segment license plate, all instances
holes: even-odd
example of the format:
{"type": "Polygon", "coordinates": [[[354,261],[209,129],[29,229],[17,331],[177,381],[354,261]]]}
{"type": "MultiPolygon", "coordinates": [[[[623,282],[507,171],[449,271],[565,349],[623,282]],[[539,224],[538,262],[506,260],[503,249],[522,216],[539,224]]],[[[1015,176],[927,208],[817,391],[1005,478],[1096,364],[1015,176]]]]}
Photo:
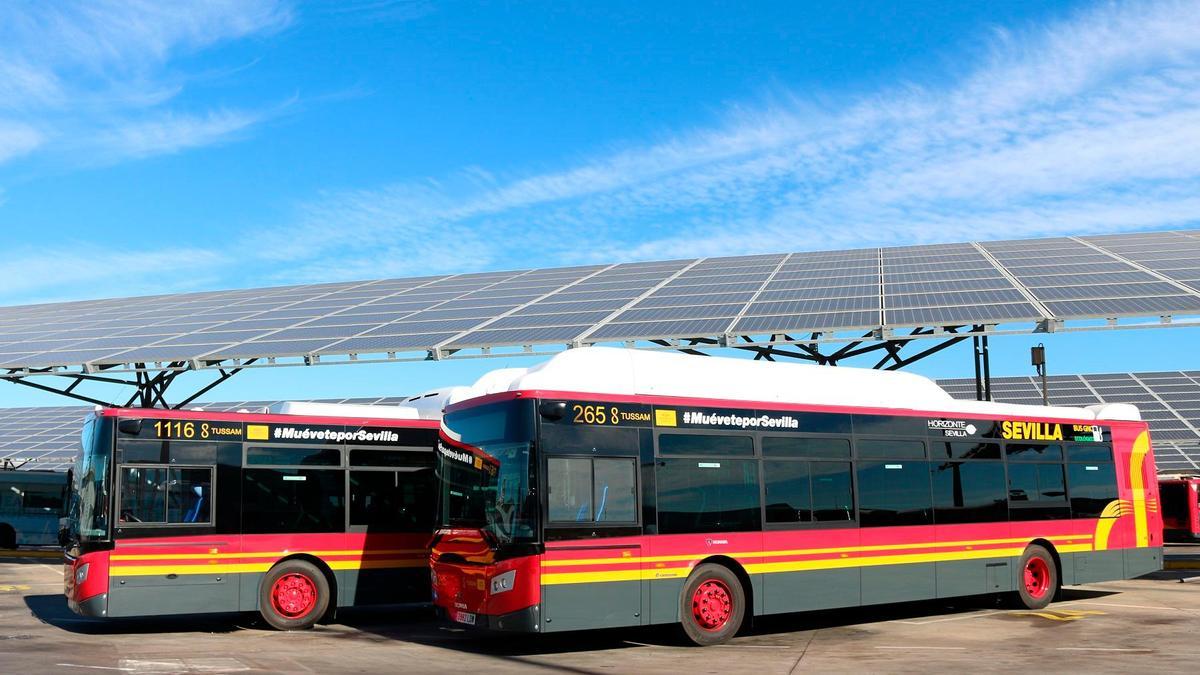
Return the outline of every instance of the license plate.
{"type": "Polygon", "coordinates": [[[475,625],[476,621],[476,615],[473,613],[458,611],[455,614],[455,622],[471,625],[475,625]]]}

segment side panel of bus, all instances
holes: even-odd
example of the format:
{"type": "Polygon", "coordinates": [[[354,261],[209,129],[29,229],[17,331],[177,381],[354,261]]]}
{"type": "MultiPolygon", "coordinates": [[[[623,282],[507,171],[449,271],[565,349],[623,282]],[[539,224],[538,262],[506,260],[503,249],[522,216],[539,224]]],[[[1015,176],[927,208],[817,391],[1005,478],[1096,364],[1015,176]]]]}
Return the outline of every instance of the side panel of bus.
{"type": "Polygon", "coordinates": [[[112,549],[87,553],[71,565],[67,596],[87,615],[122,617],[259,610],[262,579],[281,560],[299,558],[315,564],[330,580],[331,606],[424,602],[429,599],[428,545],[433,501],[432,440],[436,432],[428,426],[408,429],[420,445],[292,444],[260,442],[118,439],[114,456],[111,496],[115,518],[112,549]],[[75,574],[84,567],[79,592],[72,591],[75,574]]]}
{"type": "MultiPolygon", "coordinates": [[[[1151,450],[1149,432],[1141,425],[1116,425],[1114,429],[1114,451],[1118,454],[1119,482],[1121,489],[1120,517],[1114,529],[1123,529],[1124,540],[1115,541],[1116,546],[1123,546],[1124,562],[1123,574],[1119,578],[1131,578],[1162,569],[1163,524],[1160,510],[1156,467],[1151,450]],[[1132,518],[1124,517],[1132,510],[1132,518]]],[[[1097,551],[1101,548],[1098,540],[1097,551]]]]}
{"type": "MultiPolygon", "coordinates": [[[[694,566],[705,560],[727,565],[746,576],[754,614],[768,614],[1015,591],[1022,582],[1021,557],[1031,543],[1046,547],[1060,562],[1061,584],[1068,585],[1135,577],[1162,568],[1161,520],[1157,511],[1155,472],[1145,425],[1134,423],[1105,423],[1113,429],[1106,443],[1087,441],[1058,440],[1059,459],[993,462],[987,466],[1003,468],[998,479],[1011,480],[1019,466],[1039,468],[1057,477],[1060,505],[1045,508],[1020,500],[1032,497],[1009,481],[1009,517],[992,522],[869,527],[856,520],[847,527],[810,527],[688,534],[656,534],[638,539],[596,539],[552,542],[542,560],[542,610],[547,631],[679,621],[683,585],[694,566]],[[1089,505],[1067,502],[1069,494],[1086,497],[1088,480],[1102,487],[1089,505]]],[[[719,470],[722,461],[745,463],[748,459],[667,457],[653,454],[643,457],[642,500],[658,513],[657,529],[662,529],[662,485],[655,500],[656,474],[666,462],[692,461],[719,470]]],[[[902,470],[905,459],[855,462],[854,505],[859,508],[861,472],[868,463],[902,470]]],[[[769,471],[764,457],[759,479],[764,486],[769,471]]],[[[934,469],[940,462],[920,459],[914,463],[934,469]]],[[[1013,441],[1002,441],[1005,455],[1013,441]]]]}
{"type": "Polygon", "coordinates": [[[6,470],[0,473],[0,548],[11,544],[17,546],[56,546],[59,521],[63,511],[67,490],[65,474],[44,472],[6,470]]]}

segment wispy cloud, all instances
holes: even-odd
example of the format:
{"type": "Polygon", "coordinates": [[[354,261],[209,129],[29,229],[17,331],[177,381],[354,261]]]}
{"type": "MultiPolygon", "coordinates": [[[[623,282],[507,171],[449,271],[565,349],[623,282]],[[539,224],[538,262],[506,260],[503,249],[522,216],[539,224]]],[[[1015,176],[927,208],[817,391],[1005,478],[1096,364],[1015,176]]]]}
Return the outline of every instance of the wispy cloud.
{"type": "Polygon", "coordinates": [[[143,0],[94,0],[59,3],[23,2],[0,3],[0,164],[37,149],[87,164],[96,163],[97,143],[127,143],[125,147],[100,146],[112,158],[139,158],[226,140],[266,116],[262,110],[239,110],[227,108],[190,109],[178,100],[189,82],[189,74],[172,66],[174,60],[231,40],[272,34],[290,25],[293,15],[290,7],[279,0],[222,0],[200,3],[166,3],[143,0]],[[15,127],[25,130],[19,139],[3,130],[15,127]]]}
{"type": "Polygon", "coordinates": [[[118,249],[87,242],[62,242],[59,250],[47,251],[45,247],[20,247],[8,250],[0,260],[0,305],[52,302],[91,298],[192,291],[210,288],[218,282],[221,268],[231,262],[224,253],[189,247],[163,249],[143,248],[128,248],[118,249]],[[178,274],[181,259],[188,261],[186,274],[178,274]]]}
{"type": "Polygon", "coordinates": [[[43,140],[42,134],[29,125],[17,122],[7,122],[0,118],[0,163],[12,158],[27,154],[39,146],[43,140]]]}
{"type": "MultiPolygon", "coordinates": [[[[783,94],[773,106],[741,106],[712,128],[692,130],[641,147],[633,146],[553,172],[521,176],[474,168],[441,180],[330,194],[303,206],[292,232],[296,242],[316,237],[358,261],[349,274],[396,269],[395,260],[406,260],[403,272],[702,255],[1141,229],[1200,223],[1200,17],[1200,5],[1190,2],[1104,4],[1052,25],[997,29],[982,38],[978,53],[964,55],[954,73],[932,73],[929,85],[918,80],[848,101],[828,91],[820,99],[783,94]],[[469,256],[404,256],[409,243],[447,238],[462,242],[469,256]]],[[[335,266],[294,264],[288,273],[314,279],[340,275],[335,266]]],[[[301,248],[282,248],[276,255],[297,261],[306,257],[301,248]]]]}
{"type": "Polygon", "coordinates": [[[200,115],[180,114],[168,112],[145,119],[127,122],[113,128],[104,130],[90,138],[82,140],[81,144],[95,151],[91,161],[105,163],[127,158],[139,158],[172,153],[234,140],[244,131],[270,116],[266,110],[253,111],[214,110],[200,115]]]}
{"type": "MultiPolygon", "coordinates": [[[[522,173],[518,167],[470,167],[425,181],[330,192],[298,205],[293,218],[248,237],[236,261],[202,249],[189,254],[219,279],[236,276],[238,285],[395,276],[579,263],[1187,227],[1200,223],[1200,40],[1200,4],[1170,1],[1144,4],[1107,3],[1050,25],[997,28],[979,38],[977,51],[958,53],[948,70],[868,94],[776,92],[770,104],[742,104],[706,129],[665,130],[651,142],[627,141],[618,149],[540,173],[522,173]]],[[[113,52],[115,71],[159,73],[154,77],[124,78],[111,95],[141,97],[147,107],[100,134],[101,142],[136,158],[234,138],[262,120],[263,113],[234,110],[182,111],[166,106],[179,82],[155,69],[175,51],[278,29],[290,20],[286,10],[269,4],[235,22],[199,19],[176,25],[137,54],[102,45],[89,47],[91,55],[113,52]]],[[[93,274],[86,296],[136,292],[153,282],[188,289],[195,264],[180,272],[166,261],[144,280],[119,284],[122,252],[110,251],[79,268],[75,289],[93,274]]],[[[29,70],[0,46],[0,62],[27,76],[0,78],[0,84],[51,107],[64,90],[65,68],[29,70]]],[[[0,153],[32,152],[49,137],[37,126],[4,127],[0,102],[0,153]]],[[[33,281],[7,298],[44,297],[68,286],[33,281]]],[[[0,269],[5,278],[38,276],[9,265],[0,269]]]]}

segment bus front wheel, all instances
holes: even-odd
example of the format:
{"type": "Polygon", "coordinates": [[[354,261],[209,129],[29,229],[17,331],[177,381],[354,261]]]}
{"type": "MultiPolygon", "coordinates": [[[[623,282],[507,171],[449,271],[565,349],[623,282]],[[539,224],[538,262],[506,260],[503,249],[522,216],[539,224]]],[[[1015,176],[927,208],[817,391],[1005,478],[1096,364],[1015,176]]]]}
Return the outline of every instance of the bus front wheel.
{"type": "Polygon", "coordinates": [[[1059,579],[1057,566],[1053,557],[1047,549],[1034,543],[1028,547],[1020,559],[1018,569],[1017,592],[1012,596],[1016,607],[1036,610],[1046,607],[1057,593],[1059,579]]]}
{"type": "Polygon", "coordinates": [[[264,578],[261,586],[259,602],[260,612],[266,622],[278,630],[302,630],[311,628],[326,613],[330,600],[330,590],[328,581],[323,573],[311,563],[300,560],[287,560],[273,567],[264,578]]]}
{"type": "Polygon", "coordinates": [[[745,592],[738,577],[726,567],[715,564],[704,564],[697,567],[689,577],[681,593],[680,614],[681,626],[686,637],[695,644],[701,646],[721,644],[732,638],[741,627],[745,612],[745,592]]]}

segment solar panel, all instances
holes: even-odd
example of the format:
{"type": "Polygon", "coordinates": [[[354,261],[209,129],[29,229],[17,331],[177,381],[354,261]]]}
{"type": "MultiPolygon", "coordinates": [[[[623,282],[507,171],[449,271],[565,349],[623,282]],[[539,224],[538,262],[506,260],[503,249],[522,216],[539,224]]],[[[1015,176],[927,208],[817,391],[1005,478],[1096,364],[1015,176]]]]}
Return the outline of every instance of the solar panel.
{"type": "Polygon", "coordinates": [[[1200,230],[932,245],[673,260],[476,273],[56,303],[0,308],[0,365],[19,377],[44,368],[154,369],[144,365],[184,361],[194,368],[253,359],[376,354],[383,358],[449,358],[462,350],[666,339],[751,337],[756,344],[789,341],[789,333],[815,333],[804,340],[846,340],[861,336],[863,331],[1003,324],[1008,332],[1026,332],[1052,324],[1055,331],[1087,328],[1065,322],[1200,315],[1200,230]]]}
{"type": "MultiPolygon", "coordinates": [[[[1200,471],[1200,373],[1192,371],[1167,371],[1144,373],[1117,373],[1055,376],[1048,378],[1049,402],[1053,405],[1082,406],[1105,402],[1119,402],[1137,405],[1150,428],[1157,466],[1160,471],[1200,471]],[[1191,405],[1179,404],[1191,400],[1191,405]]],[[[992,378],[993,401],[1009,403],[1042,404],[1040,377],[1018,377],[992,378]]],[[[945,379],[938,383],[956,398],[975,399],[975,381],[971,379],[945,379]]]]}

